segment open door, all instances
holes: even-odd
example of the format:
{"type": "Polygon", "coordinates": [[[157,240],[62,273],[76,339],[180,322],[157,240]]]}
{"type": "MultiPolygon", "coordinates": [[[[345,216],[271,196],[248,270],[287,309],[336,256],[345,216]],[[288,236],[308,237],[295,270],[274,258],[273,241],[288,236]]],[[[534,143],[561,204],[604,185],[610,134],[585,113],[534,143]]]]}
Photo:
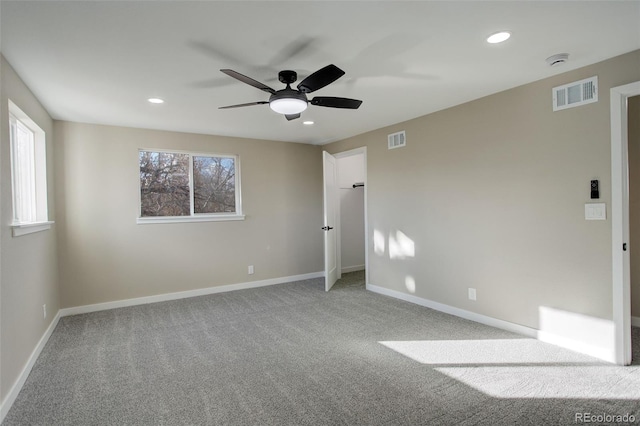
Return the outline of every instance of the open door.
{"type": "Polygon", "coordinates": [[[323,194],[323,212],[324,224],[323,228],[324,234],[324,262],[325,284],[325,290],[328,292],[338,279],[337,240],[337,233],[335,229],[337,213],[337,176],[336,159],[330,154],[323,150],[323,177],[324,181],[323,194]]]}

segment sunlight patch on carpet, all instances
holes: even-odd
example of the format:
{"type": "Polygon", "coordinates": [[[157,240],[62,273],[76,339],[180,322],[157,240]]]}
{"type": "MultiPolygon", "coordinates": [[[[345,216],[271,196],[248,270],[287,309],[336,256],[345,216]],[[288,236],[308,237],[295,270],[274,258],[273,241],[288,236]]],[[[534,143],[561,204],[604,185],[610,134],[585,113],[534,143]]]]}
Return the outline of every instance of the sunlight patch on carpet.
{"type": "Polygon", "coordinates": [[[456,367],[436,368],[436,370],[489,396],[500,398],[525,398],[576,399],[599,400],[604,399],[627,400],[640,400],[640,367],[623,367],[611,365],[591,366],[524,366],[456,367]]]}
{"type": "Polygon", "coordinates": [[[571,352],[543,344],[533,339],[488,339],[484,340],[428,340],[406,341],[379,341],[380,344],[422,364],[439,365],[496,364],[535,364],[574,363],[578,362],[589,363],[595,362],[592,358],[575,354],[571,352]]]}
{"type": "Polygon", "coordinates": [[[384,346],[414,361],[431,367],[441,373],[491,397],[500,398],[527,398],[640,400],[640,367],[634,366],[623,367],[607,364],[594,358],[535,340],[514,338],[516,339],[459,340],[378,341],[384,346]]]}

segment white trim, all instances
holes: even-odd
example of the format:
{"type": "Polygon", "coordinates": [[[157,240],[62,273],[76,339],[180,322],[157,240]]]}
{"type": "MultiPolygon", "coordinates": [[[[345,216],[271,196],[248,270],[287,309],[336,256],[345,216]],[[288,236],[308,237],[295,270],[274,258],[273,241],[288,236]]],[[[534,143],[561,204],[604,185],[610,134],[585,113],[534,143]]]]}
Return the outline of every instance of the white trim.
{"type": "Polygon", "coordinates": [[[630,284],[630,252],[621,250],[623,243],[629,243],[628,173],[628,152],[627,101],[628,97],[640,94],[640,82],[636,82],[610,89],[611,145],[611,189],[612,205],[611,209],[612,231],[612,284],[613,318],[615,333],[614,349],[615,353],[615,362],[620,365],[627,365],[631,363],[631,341],[630,284]]]}
{"type": "Polygon", "coordinates": [[[48,221],[44,222],[24,223],[12,224],[10,225],[12,229],[12,236],[16,237],[29,234],[47,230],[51,228],[54,223],[53,221],[48,221]]]}
{"type": "Polygon", "coordinates": [[[604,348],[551,333],[487,316],[408,294],[367,283],[366,289],[373,292],[405,301],[452,315],[489,326],[516,333],[571,350],[582,353],[610,362],[614,362],[613,352],[608,348],[604,348]]]}
{"type": "Polygon", "coordinates": [[[535,329],[469,311],[454,307],[427,299],[367,283],[365,288],[370,291],[412,303],[472,321],[531,337],[536,338],[537,334],[535,329]]]}
{"type": "Polygon", "coordinates": [[[346,273],[359,271],[364,270],[366,269],[364,264],[362,265],[357,265],[346,267],[342,267],[341,270],[342,273],[346,273]]]}
{"type": "Polygon", "coordinates": [[[323,277],[325,273],[321,271],[313,273],[284,277],[241,283],[210,287],[201,289],[192,290],[149,296],[95,304],[66,308],[61,309],[59,313],[61,317],[100,311],[112,309],[154,303],[187,298],[207,295],[238,290],[249,289],[291,282],[323,277]]]}
{"type": "Polygon", "coordinates": [[[366,147],[359,147],[361,148],[357,148],[346,151],[343,151],[338,153],[332,154],[337,158],[343,158],[358,155],[367,153],[366,152],[366,147]]]}
{"type": "Polygon", "coordinates": [[[631,316],[631,325],[634,327],[640,327],[640,317],[631,316]]]}
{"type": "Polygon", "coordinates": [[[591,356],[614,364],[616,363],[614,349],[599,347],[573,339],[547,332],[536,330],[537,334],[536,338],[541,341],[565,348],[577,352],[591,356]]]}
{"type": "Polygon", "coordinates": [[[60,318],[60,311],[58,311],[47,329],[32,352],[25,365],[22,371],[2,402],[0,406],[0,422],[1,424],[17,397],[28,377],[35,363],[57,325],[60,318]]]}
{"type": "MultiPolygon", "coordinates": [[[[43,223],[48,221],[48,197],[46,132],[13,102],[8,99],[9,118],[11,130],[10,145],[12,198],[13,222],[23,221],[27,223],[43,223]],[[24,174],[17,170],[22,170],[22,166],[18,165],[15,136],[14,131],[14,124],[25,127],[33,136],[29,165],[30,170],[28,173],[33,181],[26,195],[16,187],[16,179],[24,174]],[[23,211],[18,214],[18,198],[19,193],[23,196],[27,195],[30,200],[29,214],[23,211]]],[[[18,235],[39,231],[22,232],[18,235]]]]}
{"type": "Polygon", "coordinates": [[[608,362],[615,363],[615,352],[613,343],[615,339],[615,328],[612,319],[604,319],[541,305],[538,309],[538,340],[550,343],[599,358],[608,362]]]}
{"type": "Polygon", "coordinates": [[[245,215],[238,215],[234,214],[232,215],[206,215],[184,216],[175,216],[169,217],[165,216],[143,217],[139,217],[135,220],[137,224],[157,224],[176,223],[199,222],[233,221],[245,220],[245,215]]]}

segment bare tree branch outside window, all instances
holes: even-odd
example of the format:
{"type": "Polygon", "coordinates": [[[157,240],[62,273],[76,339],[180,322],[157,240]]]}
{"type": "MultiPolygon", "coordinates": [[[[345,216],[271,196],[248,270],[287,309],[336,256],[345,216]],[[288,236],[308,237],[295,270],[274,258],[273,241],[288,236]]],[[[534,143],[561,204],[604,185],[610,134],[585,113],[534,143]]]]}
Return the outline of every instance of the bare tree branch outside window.
{"type": "Polygon", "coordinates": [[[141,207],[141,216],[181,216],[190,215],[189,166],[189,155],[176,153],[140,151],[139,155],[140,173],[141,207]]]}
{"type": "Polygon", "coordinates": [[[197,214],[236,213],[236,158],[232,156],[218,156],[194,155],[186,153],[144,151],[140,150],[139,155],[141,203],[141,217],[170,216],[190,216],[191,212],[197,214]],[[193,194],[190,189],[190,165],[193,174],[191,178],[193,194]]]}
{"type": "Polygon", "coordinates": [[[194,213],[206,213],[235,212],[235,162],[233,158],[221,157],[215,157],[193,156],[193,163],[194,189],[194,213]]]}

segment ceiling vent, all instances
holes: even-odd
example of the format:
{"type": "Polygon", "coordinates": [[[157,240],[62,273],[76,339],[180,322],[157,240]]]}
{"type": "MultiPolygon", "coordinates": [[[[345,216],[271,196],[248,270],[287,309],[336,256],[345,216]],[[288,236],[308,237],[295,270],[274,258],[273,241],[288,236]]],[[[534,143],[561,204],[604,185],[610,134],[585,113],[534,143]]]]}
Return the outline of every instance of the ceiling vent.
{"type": "Polygon", "coordinates": [[[598,83],[597,76],[595,76],[590,78],[556,87],[552,89],[553,101],[553,111],[557,111],[582,105],[599,101],[598,100],[598,83]]]}
{"type": "Polygon", "coordinates": [[[398,132],[391,134],[388,135],[388,149],[393,149],[402,147],[406,146],[406,138],[405,131],[400,131],[402,132],[398,132]]]}

